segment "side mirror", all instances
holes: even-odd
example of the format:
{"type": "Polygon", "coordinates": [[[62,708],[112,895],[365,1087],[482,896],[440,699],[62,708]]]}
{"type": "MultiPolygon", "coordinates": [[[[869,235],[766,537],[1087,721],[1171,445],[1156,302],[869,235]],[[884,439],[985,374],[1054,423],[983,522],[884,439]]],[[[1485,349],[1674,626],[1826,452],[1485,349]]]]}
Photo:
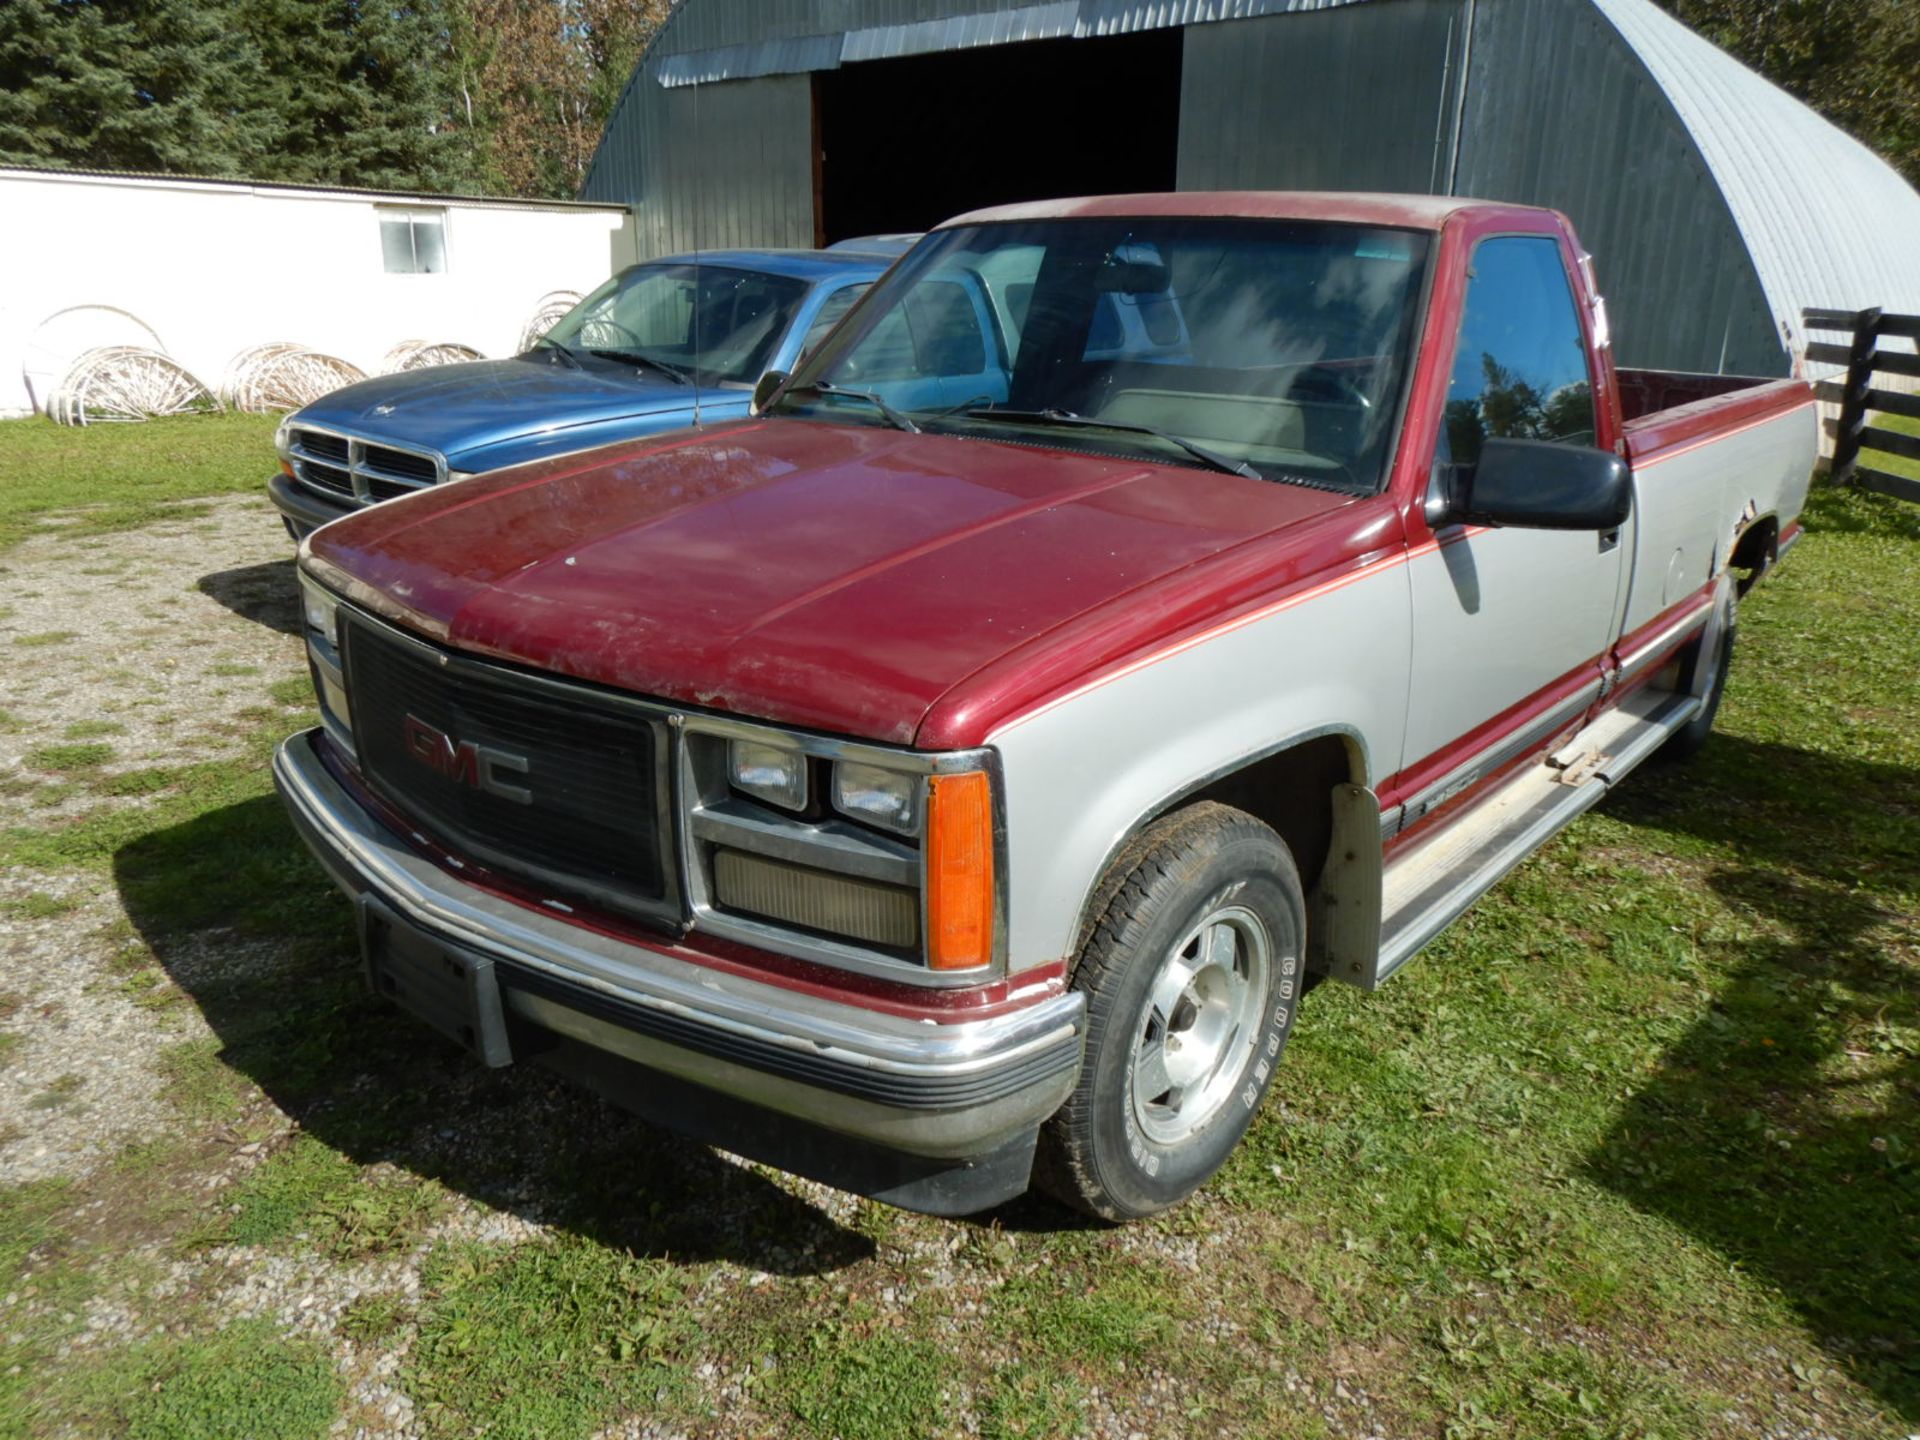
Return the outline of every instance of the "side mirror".
{"type": "Polygon", "coordinates": [[[764,414],[775,393],[784,385],[790,377],[788,372],[776,369],[767,371],[758,379],[753,392],[751,406],[751,414],[756,417],[764,414]]]}
{"type": "Polygon", "coordinates": [[[1462,473],[1449,518],[1480,525],[1597,532],[1618,528],[1630,514],[1632,494],[1631,471],[1616,454],[1590,447],[1531,440],[1491,438],[1485,442],[1476,467],[1462,473]]]}

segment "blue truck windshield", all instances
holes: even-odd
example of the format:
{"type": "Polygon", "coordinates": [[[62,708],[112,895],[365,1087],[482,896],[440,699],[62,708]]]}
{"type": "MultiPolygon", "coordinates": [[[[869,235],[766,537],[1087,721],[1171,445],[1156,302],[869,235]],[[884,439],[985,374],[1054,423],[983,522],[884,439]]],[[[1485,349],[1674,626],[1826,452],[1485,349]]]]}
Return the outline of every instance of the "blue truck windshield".
{"type": "Polygon", "coordinates": [[[1053,220],[980,225],[935,232],[903,261],[850,323],[801,366],[779,409],[787,413],[863,423],[908,424],[942,433],[1034,440],[1109,453],[1128,453],[1300,483],[1369,491],[1380,484],[1406,378],[1430,243],[1424,233],[1317,222],[1163,217],[1053,220]]]}
{"type": "Polygon", "coordinates": [[[646,264],[624,270],[590,294],[551,329],[545,339],[574,353],[660,366],[709,383],[754,383],[768,364],[809,287],[804,280],[720,265],[677,263],[646,264]]]}

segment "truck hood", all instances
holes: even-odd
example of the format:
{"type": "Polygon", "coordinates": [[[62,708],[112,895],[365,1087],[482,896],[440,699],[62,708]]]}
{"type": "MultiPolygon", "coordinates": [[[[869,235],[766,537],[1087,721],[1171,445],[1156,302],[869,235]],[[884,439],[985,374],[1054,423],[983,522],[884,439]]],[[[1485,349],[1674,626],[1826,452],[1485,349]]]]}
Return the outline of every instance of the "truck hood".
{"type": "MultiPolygon", "coordinates": [[[[577,370],[542,350],[523,357],[449,365],[370,378],[330,393],[301,410],[295,421],[334,426],[370,437],[441,452],[456,470],[467,453],[525,435],[692,408],[695,389],[627,367],[614,368],[590,361],[577,370]]],[[[744,392],[705,387],[701,401],[739,400],[744,392]]]]}
{"type": "Polygon", "coordinates": [[[322,528],[310,540],[309,561],[322,577],[393,620],[460,649],[692,706],[895,743],[912,743],[934,703],[972,674],[1018,650],[1084,644],[1087,627],[1068,623],[1102,608],[1164,630],[1174,617],[1167,607],[1121,603],[1157,581],[1213,560],[1258,535],[1354,504],[1353,498],[1200,470],[1005,443],[797,420],[746,422],[534,462],[369,509],[322,528]]]}

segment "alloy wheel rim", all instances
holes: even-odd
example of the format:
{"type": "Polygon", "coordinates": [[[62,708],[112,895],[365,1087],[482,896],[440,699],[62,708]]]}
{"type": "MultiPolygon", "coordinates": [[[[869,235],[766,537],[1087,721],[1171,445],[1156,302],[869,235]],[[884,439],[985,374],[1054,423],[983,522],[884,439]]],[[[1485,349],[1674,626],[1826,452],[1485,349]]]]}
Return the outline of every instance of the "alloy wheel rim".
{"type": "Polygon", "coordinates": [[[1206,1126],[1233,1095],[1259,1034],[1272,968],[1273,945],[1264,921],[1242,906],[1225,906],[1208,913],[1162,959],[1149,990],[1129,1056],[1129,1101],[1135,1121],[1146,1137],[1161,1145],[1176,1145],[1206,1126]]]}

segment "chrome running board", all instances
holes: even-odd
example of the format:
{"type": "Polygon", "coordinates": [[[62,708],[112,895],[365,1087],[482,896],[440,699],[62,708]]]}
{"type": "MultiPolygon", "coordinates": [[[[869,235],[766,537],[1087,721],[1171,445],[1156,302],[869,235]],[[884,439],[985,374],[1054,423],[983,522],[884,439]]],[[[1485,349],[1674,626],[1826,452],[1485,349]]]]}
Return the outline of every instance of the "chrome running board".
{"type": "Polygon", "coordinates": [[[1645,689],[1627,698],[1575,737],[1567,750],[1522,769],[1503,785],[1431,835],[1410,844],[1385,865],[1381,945],[1373,976],[1354,977],[1367,989],[1375,989],[1539,847],[1605,796],[1608,790],[1696,716],[1702,701],[1695,697],[1645,689]]]}

